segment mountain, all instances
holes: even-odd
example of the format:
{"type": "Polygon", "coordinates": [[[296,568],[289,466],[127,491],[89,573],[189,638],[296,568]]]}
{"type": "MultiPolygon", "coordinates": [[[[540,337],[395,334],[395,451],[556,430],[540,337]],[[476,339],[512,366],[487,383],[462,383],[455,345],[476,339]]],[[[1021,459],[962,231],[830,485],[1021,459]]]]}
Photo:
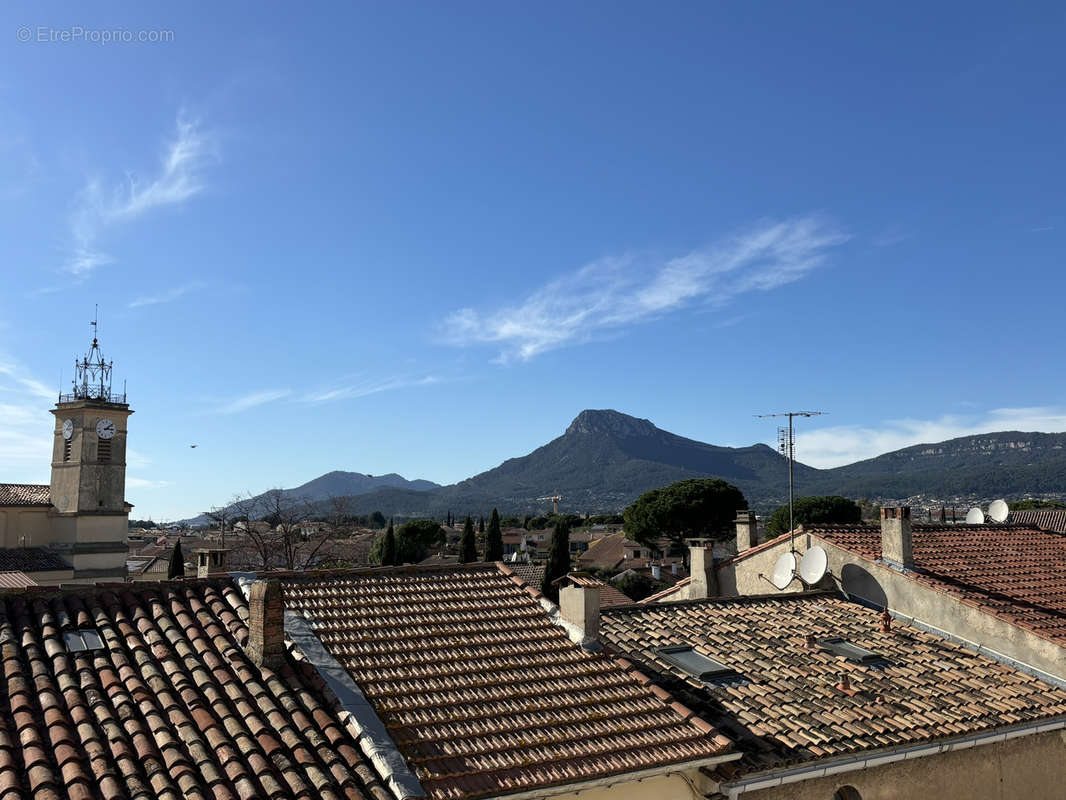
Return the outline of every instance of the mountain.
{"type": "MultiPolygon", "coordinates": [[[[345,472],[331,472],[285,493],[290,496],[319,500],[350,493],[352,513],[367,514],[377,510],[396,517],[482,514],[494,507],[507,514],[545,513],[551,510],[550,501],[538,499],[559,492],[562,510],[596,513],[621,510],[643,492],[689,477],[719,477],[741,488],[753,508],[769,511],[788,500],[787,462],[773,449],[763,444],[737,448],[711,445],[664,431],[649,421],[611,410],[582,410],[562,435],[530,453],[453,485],[439,486],[429,481],[408,481],[395,474],[375,477],[345,472]]],[[[832,494],[875,500],[903,500],[917,495],[949,501],[956,498],[1015,499],[1029,494],[1066,496],[1066,434],[997,432],[910,447],[837,468],[819,470],[797,462],[794,471],[797,495],[832,494]]]]}
{"type": "Polygon", "coordinates": [[[1066,433],[1029,433],[1009,431],[966,436],[937,443],[917,445],[837,468],[817,471],[809,481],[806,476],[802,485],[806,493],[835,493],[853,497],[908,498],[919,494],[940,498],[969,497],[988,500],[998,497],[1013,499],[1027,495],[1058,494],[1066,493],[1066,433]]]}
{"type": "MultiPolygon", "coordinates": [[[[283,490],[284,497],[316,504],[321,503],[335,497],[356,497],[372,493],[376,494],[382,491],[393,490],[417,494],[441,488],[439,484],[423,479],[408,480],[395,473],[376,476],[354,472],[332,471],[292,489],[283,490]]],[[[202,514],[198,517],[185,521],[192,526],[206,524],[210,521],[206,515],[202,514]]],[[[228,514],[235,511],[234,506],[227,506],[228,514]]],[[[266,493],[255,496],[261,502],[266,493]]]]}

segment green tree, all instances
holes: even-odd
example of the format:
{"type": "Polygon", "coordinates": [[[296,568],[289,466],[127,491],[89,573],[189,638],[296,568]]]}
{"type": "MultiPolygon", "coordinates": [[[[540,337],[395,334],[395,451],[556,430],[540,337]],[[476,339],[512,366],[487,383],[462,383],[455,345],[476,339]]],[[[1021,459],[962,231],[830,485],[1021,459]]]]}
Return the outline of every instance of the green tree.
{"type": "Polygon", "coordinates": [[[474,526],[470,516],[467,514],[464,524],[463,532],[461,536],[458,557],[459,563],[470,563],[477,560],[474,526]]]}
{"type": "Polygon", "coordinates": [[[554,528],[548,559],[545,569],[541,587],[541,592],[555,603],[559,601],[559,587],[555,585],[554,581],[567,575],[571,567],[569,544],[569,525],[565,520],[561,520],[554,528]]]}
{"type": "Polygon", "coordinates": [[[428,550],[445,542],[445,534],[438,521],[426,519],[416,519],[404,523],[397,532],[397,564],[410,563],[417,563],[425,558],[428,550]]]}
{"type": "Polygon", "coordinates": [[[690,538],[729,539],[733,534],[733,524],[737,511],[748,508],[747,500],[738,488],[720,479],[687,479],[645,493],[626,509],[623,516],[625,535],[651,547],[659,538],[666,537],[677,545],[690,538]]]}
{"type": "MultiPolygon", "coordinates": [[[[847,498],[833,495],[798,498],[793,502],[793,518],[796,525],[805,524],[852,524],[862,522],[862,509],[859,504],[847,498]]],[[[773,513],[767,522],[766,530],[767,536],[776,536],[789,531],[789,505],[784,504],[773,513]]]]}
{"type": "Polygon", "coordinates": [[[501,561],[503,558],[503,543],[500,516],[497,509],[494,508],[490,517],[486,539],[484,560],[490,562],[501,561]]]}
{"type": "Polygon", "coordinates": [[[484,518],[483,516],[479,516],[478,527],[478,534],[484,534],[486,529],[484,518]]]}
{"type": "Polygon", "coordinates": [[[660,587],[648,576],[639,573],[629,572],[613,583],[620,591],[635,602],[641,600],[657,591],[660,587]]]}
{"type": "Polygon", "coordinates": [[[385,533],[381,557],[381,562],[383,565],[392,566],[397,564],[397,542],[395,534],[393,521],[390,519],[385,533]]]}
{"type": "Polygon", "coordinates": [[[1031,510],[1048,509],[1066,509],[1066,504],[1058,501],[1030,499],[1016,501],[1011,503],[1009,508],[1013,511],[1031,510]]]}
{"type": "Polygon", "coordinates": [[[168,571],[167,575],[168,579],[172,579],[184,577],[185,573],[185,564],[180,541],[177,541],[172,552],[168,567],[168,571]]]}
{"type": "MultiPolygon", "coordinates": [[[[368,527],[378,529],[386,527],[386,523],[387,521],[384,515],[381,511],[375,511],[368,517],[368,527]]],[[[391,525],[391,520],[388,520],[389,524],[391,525]]]]}

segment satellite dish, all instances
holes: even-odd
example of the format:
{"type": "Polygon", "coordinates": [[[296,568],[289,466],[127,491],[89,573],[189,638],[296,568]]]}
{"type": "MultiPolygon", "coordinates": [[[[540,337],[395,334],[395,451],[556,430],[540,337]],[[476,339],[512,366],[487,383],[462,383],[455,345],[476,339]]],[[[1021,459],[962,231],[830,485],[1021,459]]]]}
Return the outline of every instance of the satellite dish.
{"type": "Polygon", "coordinates": [[[783,590],[790,584],[794,577],[796,568],[796,561],[795,556],[791,553],[784,553],[777,561],[775,565],[771,581],[776,588],[783,590]]]}
{"type": "Polygon", "coordinates": [[[817,584],[826,574],[828,563],[827,553],[822,547],[815,545],[804,554],[799,564],[799,575],[803,582],[809,585],[817,584]]]}
{"type": "Polygon", "coordinates": [[[985,516],[982,510],[978,507],[974,507],[969,509],[966,516],[965,521],[968,524],[983,524],[985,520],[985,516]]]}
{"type": "Polygon", "coordinates": [[[994,522],[1001,523],[1006,521],[1009,513],[1009,508],[1007,503],[1001,499],[997,499],[990,504],[988,511],[988,515],[994,522]]]}

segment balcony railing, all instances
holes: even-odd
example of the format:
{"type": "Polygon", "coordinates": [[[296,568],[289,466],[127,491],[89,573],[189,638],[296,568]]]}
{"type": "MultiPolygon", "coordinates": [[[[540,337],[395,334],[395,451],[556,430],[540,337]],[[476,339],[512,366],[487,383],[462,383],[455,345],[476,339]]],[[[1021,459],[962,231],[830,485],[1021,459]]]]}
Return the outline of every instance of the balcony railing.
{"type": "Polygon", "coordinates": [[[126,393],[119,393],[105,390],[89,388],[86,392],[80,389],[68,394],[59,394],[58,403],[68,403],[83,400],[93,400],[117,404],[126,404],[126,393]]]}

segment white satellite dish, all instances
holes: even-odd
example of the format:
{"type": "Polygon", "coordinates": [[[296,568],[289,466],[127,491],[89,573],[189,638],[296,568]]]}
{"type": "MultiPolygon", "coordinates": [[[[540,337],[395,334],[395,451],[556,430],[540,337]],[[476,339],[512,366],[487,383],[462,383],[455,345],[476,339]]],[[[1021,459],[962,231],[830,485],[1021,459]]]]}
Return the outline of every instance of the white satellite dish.
{"type": "Polygon", "coordinates": [[[775,565],[771,581],[776,588],[781,589],[785,589],[791,582],[795,576],[796,564],[795,556],[791,553],[784,553],[777,561],[775,565]]]}
{"type": "Polygon", "coordinates": [[[803,582],[809,585],[817,584],[826,574],[828,563],[827,553],[822,547],[815,545],[804,554],[799,565],[799,575],[803,582]]]}
{"type": "Polygon", "coordinates": [[[974,507],[969,509],[966,516],[965,521],[968,524],[983,524],[985,520],[985,516],[982,510],[978,507],[974,507]]]}
{"type": "Polygon", "coordinates": [[[997,499],[990,504],[988,511],[988,515],[994,522],[1001,523],[1006,521],[1009,513],[1009,508],[1007,503],[1001,499],[997,499]]]}

